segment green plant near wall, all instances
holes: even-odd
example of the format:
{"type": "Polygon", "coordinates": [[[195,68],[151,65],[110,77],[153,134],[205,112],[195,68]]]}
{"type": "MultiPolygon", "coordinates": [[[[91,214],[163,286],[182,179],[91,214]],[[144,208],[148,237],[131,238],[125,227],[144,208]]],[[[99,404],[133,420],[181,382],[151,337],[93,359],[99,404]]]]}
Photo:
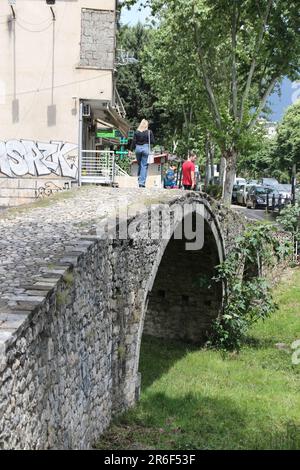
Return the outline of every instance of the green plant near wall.
{"type": "Polygon", "coordinates": [[[124,171],[130,175],[131,175],[131,170],[132,158],[131,158],[127,156],[123,156],[125,157],[120,158],[122,157],[117,158],[116,161],[117,165],[124,171]]]}
{"type": "Polygon", "coordinates": [[[290,232],[298,243],[300,242],[300,206],[298,203],[294,205],[296,206],[290,205],[286,206],[281,212],[277,219],[277,220],[286,231],[290,232]]]}
{"type": "Polygon", "coordinates": [[[291,245],[287,242],[279,242],[275,235],[273,226],[269,225],[248,226],[243,235],[237,238],[235,249],[217,269],[217,274],[214,278],[214,282],[224,284],[225,296],[223,310],[214,323],[208,345],[216,347],[224,351],[229,350],[239,350],[251,325],[261,319],[265,319],[276,310],[276,305],[273,300],[270,287],[262,273],[262,267],[266,268],[271,266],[291,253],[291,245]]]}
{"type": "Polygon", "coordinates": [[[219,185],[211,184],[205,188],[205,192],[215,199],[220,200],[222,196],[222,189],[219,185]]]}

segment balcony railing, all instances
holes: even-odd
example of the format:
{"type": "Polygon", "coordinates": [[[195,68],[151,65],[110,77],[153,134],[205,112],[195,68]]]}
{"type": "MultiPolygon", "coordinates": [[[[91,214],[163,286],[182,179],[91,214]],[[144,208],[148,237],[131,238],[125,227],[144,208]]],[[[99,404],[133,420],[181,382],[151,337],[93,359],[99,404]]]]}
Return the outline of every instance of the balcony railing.
{"type": "Polygon", "coordinates": [[[124,118],[126,117],[126,111],[124,105],[120,96],[116,88],[115,89],[115,103],[114,105],[116,110],[121,117],[124,118]]]}

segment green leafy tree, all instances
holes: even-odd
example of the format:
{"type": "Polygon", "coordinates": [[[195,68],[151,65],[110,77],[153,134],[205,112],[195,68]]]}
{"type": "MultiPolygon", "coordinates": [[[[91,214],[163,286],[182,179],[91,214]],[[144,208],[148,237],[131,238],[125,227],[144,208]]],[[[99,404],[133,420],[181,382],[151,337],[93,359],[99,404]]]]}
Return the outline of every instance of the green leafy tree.
{"type": "Polygon", "coordinates": [[[143,54],[143,50],[150,40],[152,32],[151,29],[139,23],[135,26],[121,26],[118,33],[118,49],[128,53],[129,57],[134,58],[135,61],[126,65],[119,65],[117,75],[117,88],[124,105],[126,112],[126,117],[131,124],[132,128],[136,129],[143,118],[150,121],[151,128],[155,134],[156,142],[161,140],[163,122],[167,120],[164,110],[157,107],[157,98],[150,84],[144,80],[142,72],[143,54]]]}
{"type": "Polygon", "coordinates": [[[252,146],[249,146],[247,150],[241,155],[238,165],[239,171],[252,178],[264,176],[271,176],[275,177],[282,182],[290,182],[294,166],[299,168],[300,160],[300,101],[289,107],[277,129],[277,137],[272,139],[266,138],[261,135],[252,146]]]}
{"type": "Polygon", "coordinates": [[[295,166],[299,168],[300,160],[300,101],[298,101],[288,108],[281,122],[278,126],[277,133],[277,137],[271,139],[262,137],[264,135],[259,136],[253,146],[249,146],[247,150],[242,154],[238,166],[239,170],[252,177],[265,176],[274,176],[282,182],[289,182],[295,166]]]}
{"type": "MultiPolygon", "coordinates": [[[[187,67],[191,72],[186,82],[187,89],[194,90],[196,81],[205,91],[205,107],[210,116],[212,133],[221,150],[223,159],[226,163],[223,196],[225,202],[230,203],[233,184],[239,158],[251,139],[258,119],[267,104],[268,97],[279,85],[283,77],[287,76],[292,79],[297,79],[299,70],[300,50],[299,31],[300,21],[298,1],[286,0],[192,0],[146,0],[146,4],[150,5],[159,22],[155,37],[157,47],[152,49],[152,53],[158,55],[158,61],[161,49],[171,50],[174,56],[174,74],[170,75],[169,87],[173,86],[172,78],[178,73],[184,74],[187,67]],[[178,69],[178,61],[183,51],[185,61],[179,61],[183,65],[178,69]]],[[[126,4],[136,3],[130,0],[126,4]]]]}
{"type": "Polygon", "coordinates": [[[252,145],[249,145],[240,156],[237,167],[239,174],[249,179],[259,179],[263,177],[273,177],[283,183],[287,183],[290,181],[290,177],[286,167],[280,164],[277,145],[277,137],[271,139],[263,136],[259,137],[253,141],[252,145]]]}
{"type": "Polygon", "coordinates": [[[294,105],[290,106],[285,114],[281,123],[278,128],[277,145],[277,153],[279,162],[281,167],[287,169],[291,175],[295,166],[299,168],[300,162],[300,101],[297,101],[294,105]]]}
{"type": "Polygon", "coordinates": [[[179,42],[176,48],[164,46],[169,44],[171,31],[167,26],[153,32],[151,39],[145,48],[143,55],[143,76],[150,85],[158,98],[158,105],[165,110],[168,116],[168,121],[164,127],[164,138],[167,145],[175,149],[178,155],[184,157],[193,149],[199,156],[199,163],[204,164],[207,144],[211,134],[210,117],[205,105],[204,90],[203,84],[198,80],[191,80],[195,76],[194,63],[186,60],[186,50],[183,43],[179,42]]]}

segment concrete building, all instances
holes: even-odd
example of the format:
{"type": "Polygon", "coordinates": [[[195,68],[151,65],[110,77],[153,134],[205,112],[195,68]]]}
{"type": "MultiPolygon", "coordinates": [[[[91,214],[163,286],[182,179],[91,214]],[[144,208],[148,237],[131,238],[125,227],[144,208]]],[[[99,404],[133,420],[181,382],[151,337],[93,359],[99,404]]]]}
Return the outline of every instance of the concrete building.
{"type": "MultiPolygon", "coordinates": [[[[117,0],[0,0],[0,42],[1,46],[0,67],[0,205],[13,205],[44,196],[68,187],[79,179],[81,150],[104,149],[104,143],[96,137],[97,127],[120,129],[125,134],[128,129],[115,87],[115,63],[117,0]]],[[[87,164],[82,175],[90,174],[87,164]]]]}
{"type": "Polygon", "coordinates": [[[269,121],[264,118],[260,118],[259,120],[258,118],[258,125],[262,127],[265,133],[265,136],[270,139],[276,138],[277,134],[277,124],[278,123],[269,121]]]}

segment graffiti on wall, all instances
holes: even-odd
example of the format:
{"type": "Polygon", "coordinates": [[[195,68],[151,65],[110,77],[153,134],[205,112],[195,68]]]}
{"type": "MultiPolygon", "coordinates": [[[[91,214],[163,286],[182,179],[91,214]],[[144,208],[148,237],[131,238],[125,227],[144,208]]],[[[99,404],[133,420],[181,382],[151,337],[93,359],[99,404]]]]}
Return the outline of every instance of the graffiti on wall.
{"type": "Polygon", "coordinates": [[[10,140],[6,142],[0,141],[0,173],[10,177],[19,177],[27,175],[37,176],[41,176],[53,174],[64,177],[77,178],[78,168],[77,145],[71,143],[67,143],[59,141],[52,141],[49,143],[41,142],[37,142],[30,140],[10,140]]]}
{"type": "Polygon", "coordinates": [[[48,197],[59,192],[65,191],[66,190],[71,189],[71,182],[65,182],[61,185],[56,184],[51,181],[47,181],[45,184],[39,187],[35,190],[35,197],[39,199],[48,197]]]}

